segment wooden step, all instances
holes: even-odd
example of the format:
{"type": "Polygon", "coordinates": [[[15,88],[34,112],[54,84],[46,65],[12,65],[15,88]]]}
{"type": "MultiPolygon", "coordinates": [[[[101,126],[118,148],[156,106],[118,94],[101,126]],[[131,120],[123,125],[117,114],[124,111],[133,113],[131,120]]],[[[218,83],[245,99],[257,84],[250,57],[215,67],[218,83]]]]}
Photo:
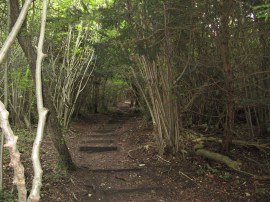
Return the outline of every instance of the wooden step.
{"type": "Polygon", "coordinates": [[[111,133],[115,131],[116,130],[108,129],[98,129],[100,130],[96,130],[92,132],[99,133],[111,133]]]}
{"type": "Polygon", "coordinates": [[[89,169],[90,171],[95,172],[101,173],[104,172],[133,172],[142,171],[142,168],[138,167],[134,167],[130,168],[117,168],[101,169],[89,169]]]}
{"type": "Polygon", "coordinates": [[[92,140],[88,140],[80,142],[83,144],[90,143],[94,143],[92,144],[97,143],[105,143],[109,144],[114,143],[114,140],[108,139],[94,139],[92,140]]]}
{"type": "Polygon", "coordinates": [[[115,124],[125,123],[124,122],[128,120],[109,120],[108,123],[112,124],[116,123],[115,124]]]}
{"type": "Polygon", "coordinates": [[[117,146],[81,146],[79,149],[80,151],[90,153],[104,152],[111,151],[117,151],[118,147],[117,149],[117,146]]]}
{"type": "Polygon", "coordinates": [[[105,130],[109,130],[114,131],[119,128],[119,125],[117,124],[113,124],[107,123],[109,124],[104,125],[102,129],[105,130]]]}
{"type": "Polygon", "coordinates": [[[111,138],[115,136],[116,135],[111,133],[109,134],[93,134],[88,136],[91,138],[103,138],[101,139],[106,138],[111,138]]]}
{"type": "Polygon", "coordinates": [[[119,194],[125,193],[129,193],[140,192],[138,193],[149,192],[158,191],[162,190],[162,187],[141,187],[137,188],[131,188],[115,189],[108,189],[98,190],[101,192],[106,195],[119,194]]]}

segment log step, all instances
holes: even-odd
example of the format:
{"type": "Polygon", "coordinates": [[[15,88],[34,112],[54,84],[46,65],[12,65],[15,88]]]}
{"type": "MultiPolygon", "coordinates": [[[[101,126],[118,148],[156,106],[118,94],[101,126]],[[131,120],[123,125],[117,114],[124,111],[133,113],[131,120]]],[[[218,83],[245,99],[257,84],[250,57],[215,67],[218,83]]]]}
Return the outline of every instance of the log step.
{"type": "Polygon", "coordinates": [[[156,191],[159,191],[163,188],[161,187],[142,187],[140,188],[133,188],[117,189],[108,189],[100,190],[103,194],[108,195],[116,194],[129,193],[140,192],[140,193],[156,191]]]}
{"type": "Polygon", "coordinates": [[[89,171],[97,173],[103,173],[118,172],[138,172],[143,170],[143,168],[139,167],[123,168],[91,168],[87,166],[82,166],[79,168],[83,169],[87,169],[89,171]]]}
{"type": "Polygon", "coordinates": [[[104,130],[108,131],[109,130],[114,131],[118,129],[119,127],[119,125],[115,124],[108,124],[104,126],[103,129],[104,130]]]}
{"type": "Polygon", "coordinates": [[[108,129],[100,129],[92,132],[99,133],[111,133],[115,131],[116,130],[108,129]]]}
{"type": "Polygon", "coordinates": [[[136,167],[132,168],[118,168],[102,169],[89,169],[90,171],[99,173],[106,172],[130,172],[134,171],[132,172],[136,171],[134,172],[138,171],[142,171],[142,168],[136,167]]]}
{"type": "Polygon", "coordinates": [[[95,139],[91,140],[83,141],[81,143],[85,144],[86,143],[105,143],[109,144],[114,143],[114,141],[110,139],[95,139]]]}
{"type": "Polygon", "coordinates": [[[127,120],[111,120],[107,122],[110,124],[118,124],[123,123],[127,120]]]}
{"type": "Polygon", "coordinates": [[[104,152],[111,151],[115,151],[117,150],[117,146],[81,146],[79,150],[85,152],[89,153],[104,152]]]}
{"type": "Polygon", "coordinates": [[[116,134],[94,134],[89,136],[92,138],[110,138],[116,134]]]}

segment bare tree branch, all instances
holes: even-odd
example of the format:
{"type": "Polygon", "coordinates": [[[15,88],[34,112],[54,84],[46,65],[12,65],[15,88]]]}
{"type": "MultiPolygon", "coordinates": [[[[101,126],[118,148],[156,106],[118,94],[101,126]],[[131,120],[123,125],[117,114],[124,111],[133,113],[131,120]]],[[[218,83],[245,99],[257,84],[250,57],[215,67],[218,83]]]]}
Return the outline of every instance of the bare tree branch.
{"type": "Polygon", "coordinates": [[[24,168],[20,160],[20,154],[17,148],[17,141],[18,137],[14,135],[14,134],[10,126],[8,118],[9,114],[9,113],[6,109],[3,103],[0,100],[0,121],[1,127],[5,136],[6,142],[4,146],[8,148],[10,153],[11,163],[10,161],[10,166],[12,166],[14,170],[14,179],[13,183],[17,186],[18,193],[18,197],[20,202],[25,202],[26,200],[26,190],[25,183],[24,168]]]}
{"type": "Polygon", "coordinates": [[[42,61],[45,57],[45,54],[43,52],[43,48],[45,32],[46,19],[47,7],[47,1],[43,0],[43,7],[41,23],[41,27],[39,41],[38,46],[36,68],[36,90],[37,102],[37,106],[39,117],[39,118],[36,137],[33,145],[32,154],[32,159],[34,171],[34,177],[32,185],[32,189],[30,195],[28,199],[29,202],[38,202],[40,199],[40,189],[42,185],[42,173],[43,173],[40,161],[40,148],[43,137],[46,120],[46,118],[48,111],[43,105],[42,88],[42,61]]]}
{"type": "Polygon", "coordinates": [[[29,8],[31,4],[32,0],[25,0],[24,6],[23,7],[18,18],[11,31],[3,46],[0,51],[0,64],[2,64],[9,49],[13,43],[24,21],[27,14],[29,8]]]}

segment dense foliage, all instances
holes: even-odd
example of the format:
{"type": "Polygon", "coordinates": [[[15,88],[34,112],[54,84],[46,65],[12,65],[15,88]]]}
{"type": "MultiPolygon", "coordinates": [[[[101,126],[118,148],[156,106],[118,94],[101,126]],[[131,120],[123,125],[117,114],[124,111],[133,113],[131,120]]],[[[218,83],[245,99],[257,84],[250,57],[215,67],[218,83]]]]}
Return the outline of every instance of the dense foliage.
{"type": "MultiPolygon", "coordinates": [[[[110,29],[110,33],[116,30],[118,34],[107,41],[106,51],[112,47],[122,51],[121,58],[126,59],[120,63],[123,68],[131,67],[136,75],[132,75],[130,68],[123,77],[128,78],[129,82],[143,87],[141,93],[145,94],[146,103],[150,112],[162,107],[153,101],[163,102],[164,114],[161,110],[151,118],[155,121],[158,116],[164,116],[163,126],[167,120],[167,129],[173,127],[169,120],[174,115],[166,114],[168,102],[174,100],[178,103],[174,108],[180,116],[178,129],[189,127],[204,126],[204,132],[223,133],[224,149],[228,150],[228,145],[235,136],[241,136],[237,130],[238,126],[243,126],[246,130],[244,138],[258,138],[267,136],[269,129],[269,26],[267,19],[267,6],[262,2],[222,1],[116,1],[110,7],[98,9],[102,14],[101,20],[103,33],[110,29]],[[141,71],[147,67],[152,66],[151,73],[156,72],[159,76],[149,83],[154,76],[141,71]],[[162,78],[167,70],[172,71],[171,75],[167,75],[166,82],[162,83],[162,78]],[[164,90],[170,94],[156,95],[164,90]],[[138,79],[136,83],[133,76],[138,79]],[[152,91],[157,88],[157,92],[152,91]]],[[[163,138],[169,140],[165,144],[170,145],[170,139],[166,138],[163,130],[163,138]]],[[[142,99],[142,94],[137,98],[142,99]]]]}
{"type": "MultiPolygon", "coordinates": [[[[49,5],[45,47],[48,56],[44,69],[44,83],[48,86],[49,94],[57,113],[58,119],[64,128],[68,128],[71,118],[84,115],[112,110],[120,100],[128,99],[147,116],[151,117],[160,155],[167,151],[176,153],[182,150],[187,139],[184,129],[191,128],[206,133],[219,134],[224,151],[228,151],[233,139],[250,139],[267,138],[270,130],[270,75],[269,71],[270,61],[269,20],[269,4],[265,1],[236,1],[230,0],[217,1],[211,0],[203,1],[165,0],[132,0],[128,1],[118,0],[80,0],[74,1],[67,0],[63,1],[50,1],[49,5]]],[[[36,101],[33,91],[33,84],[26,60],[19,46],[15,45],[10,52],[8,77],[9,101],[8,109],[11,113],[12,122],[21,127],[31,127],[37,120],[33,107],[36,101]]],[[[22,31],[22,36],[28,36],[34,45],[37,40],[39,29],[40,2],[34,0],[24,27],[28,32],[22,31]]],[[[1,1],[0,10],[1,28],[0,43],[4,42],[7,32],[7,5],[1,1]]]]}
{"type": "MultiPolygon", "coordinates": [[[[87,74],[87,82],[78,98],[69,98],[74,104],[73,115],[85,114],[107,110],[116,104],[118,99],[129,97],[136,100],[137,106],[142,110],[147,109],[159,131],[160,147],[178,147],[178,140],[185,137],[182,133],[171,139],[170,137],[183,128],[205,125],[205,132],[223,132],[224,142],[230,142],[235,135],[239,136],[237,130],[239,125],[246,129],[245,138],[253,138],[266,137],[270,128],[269,97],[269,31],[268,15],[269,5],[262,1],[198,1],[177,1],[173,0],[163,1],[152,0],[112,1],[51,1],[49,6],[46,48],[47,53],[51,59],[47,61],[45,70],[49,72],[44,82],[55,79],[50,68],[59,66],[59,70],[54,69],[54,74],[61,73],[61,66],[65,65],[70,62],[65,60],[73,54],[78,58],[85,57],[86,63],[92,56],[80,56],[87,49],[95,52],[87,74]],[[78,44],[75,37],[67,47],[65,39],[71,28],[74,36],[80,35],[78,44]],[[66,50],[71,47],[75,47],[68,56],[66,50]],[[147,73],[155,72],[156,76],[147,73]],[[171,123],[175,118],[177,123],[171,123]],[[164,136],[165,130],[168,137],[164,136]],[[159,108],[164,110],[158,112],[159,108]]],[[[36,119],[33,113],[29,113],[35,101],[31,88],[32,85],[26,62],[22,57],[18,62],[18,56],[22,56],[20,48],[15,46],[12,51],[10,59],[9,84],[10,94],[9,109],[12,113],[12,121],[21,126],[25,124],[29,127],[36,119]]],[[[34,42],[37,38],[39,19],[39,2],[35,1],[29,13],[28,26],[34,42]]],[[[1,4],[1,40],[5,37],[6,8],[5,4],[1,4]]],[[[78,76],[72,82],[79,84],[78,76]]],[[[58,118],[63,121],[63,111],[58,118]]],[[[67,107],[72,103],[64,103],[67,107]]]]}

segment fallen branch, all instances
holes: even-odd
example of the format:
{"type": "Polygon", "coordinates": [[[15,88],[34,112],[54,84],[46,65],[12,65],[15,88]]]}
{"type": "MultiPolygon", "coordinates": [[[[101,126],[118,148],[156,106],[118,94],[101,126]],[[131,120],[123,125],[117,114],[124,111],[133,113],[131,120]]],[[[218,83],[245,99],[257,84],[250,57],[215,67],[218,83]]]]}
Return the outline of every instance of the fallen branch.
{"type": "Polygon", "coordinates": [[[255,180],[264,181],[270,181],[270,176],[258,176],[257,175],[253,176],[254,181],[255,180]]]}
{"type": "MultiPolygon", "coordinates": [[[[246,147],[256,147],[258,149],[269,149],[270,151],[270,146],[267,144],[260,144],[256,142],[249,142],[241,140],[232,140],[232,144],[241,146],[246,147]]],[[[193,142],[211,141],[213,142],[222,143],[222,140],[217,138],[211,137],[199,137],[201,138],[194,139],[193,142]]]]}
{"type": "Polygon", "coordinates": [[[214,152],[204,149],[203,145],[201,144],[197,145],[195,145],[194,148],[196,154],[213,160],[223,163],[233,170],[240,171],[240,167],[241,163],[238,162],[231,159],[227,156],[214,152]]]}
{"type": "MultiPolygon", "coordinates": [[[[259,176],[255,174],[244,171],[240,169],[241,163],[233,160],[231,159],[227,156],[214,152],[204,149],[204,147],[202,143],[195,145],[194,148],[196,154],[213,160],[223,163],[226,165],[230,168],[242,174],[253,177],[256,180],[266,181],[270,180],[270,176],[259,176]]],[[[214,141],[214,139],[221,143],[221,140],[216,139],[211,137],[209,139],[209,137],[207,138],[199,138],[193,141],[198,141],[200,142],[205,139],[214,141]]],[[[242,145],[247,142],[237,140],[236,142],[242,145]]],[[[249,146],[257,146],[257,144],[253,143],[255,144],[249,144],[249,146]]]]}

